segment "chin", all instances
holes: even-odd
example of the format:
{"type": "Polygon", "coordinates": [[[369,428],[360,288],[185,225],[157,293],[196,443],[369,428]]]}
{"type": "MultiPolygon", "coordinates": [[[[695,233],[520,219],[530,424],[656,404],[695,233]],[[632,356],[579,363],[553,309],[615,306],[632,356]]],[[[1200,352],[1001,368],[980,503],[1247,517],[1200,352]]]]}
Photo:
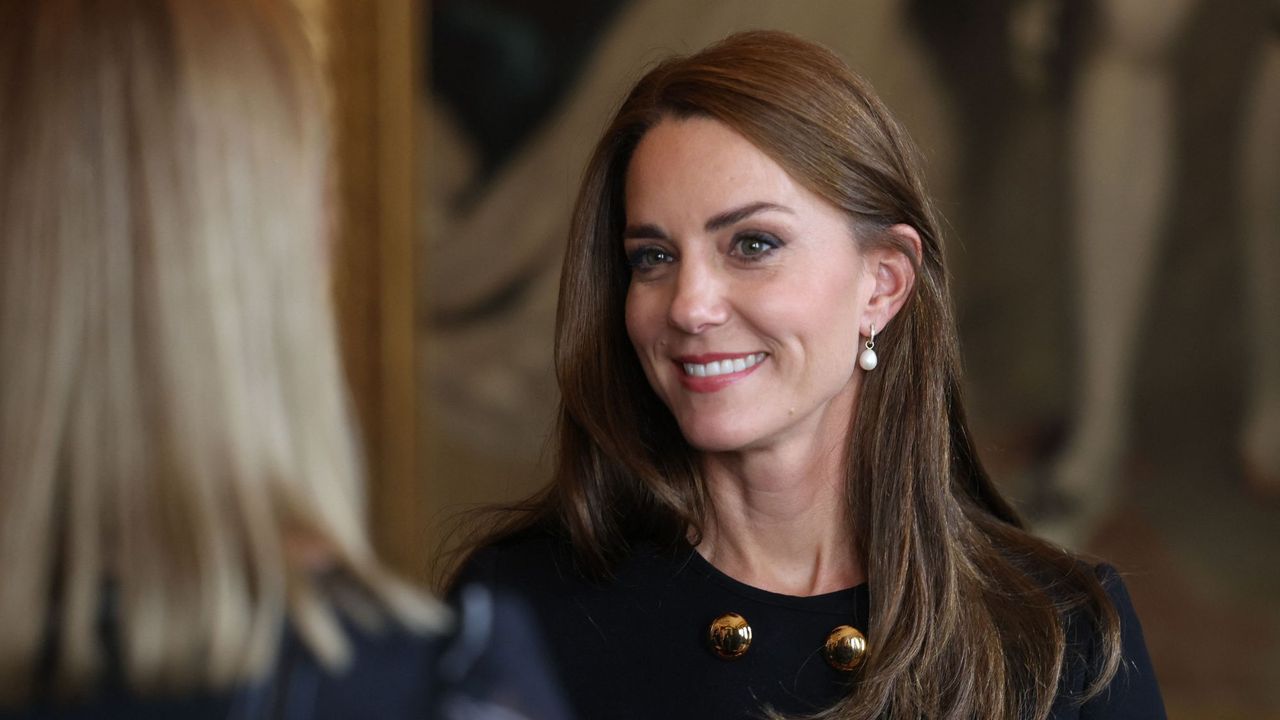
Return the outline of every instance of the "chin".
{"type": "Polygon", "coordinates": [[[680,423],[681,431],[686,441],[695,449],[702,452],[730,452],[743,449],[753,444],[759,438],[750,429],[721,421],[698,420],[680,423]]]}

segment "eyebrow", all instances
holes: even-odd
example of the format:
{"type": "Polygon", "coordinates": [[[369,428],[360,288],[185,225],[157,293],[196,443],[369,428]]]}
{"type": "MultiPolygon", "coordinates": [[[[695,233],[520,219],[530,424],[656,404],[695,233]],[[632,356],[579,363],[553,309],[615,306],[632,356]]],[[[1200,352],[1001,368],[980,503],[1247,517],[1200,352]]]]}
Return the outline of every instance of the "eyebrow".
{"type": "MultiPolygon", "coordinates": [[[[710,233],[735,224],[756,214],[768,211],[776,211],[795,214],[790,208],[772,203],[759,201],[720,213],[709,219],[705,224],[705,230],[710,233]]],[[[640,225],[628,225],[623,232],[623,239],[649,239],[670,240],[668,234],[655,224],[642,224],[640,225]]]]}
{"type": "Polygon", "coordinates": [[[778,211],[795,214],[790,208],[767,202],[755,202],[715,215],[706,222],[705,231],[712,232],[733,225],[747,218],[762,212],[771,211],[778,211]]]}
{"type": "Polygon", "coordinates": [[[662,229],[655,225],[651,224],[643,224],[641,225],[628,225],[624,230],[623,235],[623,239],[645,239],[670,240],[670,238],[662,229]]]}

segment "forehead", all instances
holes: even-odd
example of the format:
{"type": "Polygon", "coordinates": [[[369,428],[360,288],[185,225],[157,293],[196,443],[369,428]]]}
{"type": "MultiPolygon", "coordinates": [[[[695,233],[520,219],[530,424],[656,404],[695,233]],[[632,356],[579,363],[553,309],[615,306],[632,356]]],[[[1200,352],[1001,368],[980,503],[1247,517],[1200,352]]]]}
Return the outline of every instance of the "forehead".
{"type": "Polygon", "coordinates": [[[634,151],[626,175],[626,202],[629,219],[635,221],[637,213],[684,211],[701,221],[710,215],[751,202],[766,201],[793,207],[806,207],[816,204],[829,205],[794,181],[781,166],[739,133],[718,120],[696,117],[685,119],[664,119],[646,133],[634,151]]]}

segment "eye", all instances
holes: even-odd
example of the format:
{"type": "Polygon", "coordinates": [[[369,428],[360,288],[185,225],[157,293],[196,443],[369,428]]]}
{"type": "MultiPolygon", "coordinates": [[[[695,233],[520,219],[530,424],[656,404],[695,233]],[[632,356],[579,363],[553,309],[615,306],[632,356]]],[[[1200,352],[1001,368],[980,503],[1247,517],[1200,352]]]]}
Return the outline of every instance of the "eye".
{"type": "Polygon", "coordinates": [[[757,233],[753,232],[739,235],[735,237],[731,249],[731,253],[750,260],[762,258],[781,246],[782,242],[775,237],[765,233],[757,233]]]}
{"type": "Polygon", "coordinates": [[[654,246],[645,246],[632,251],[628,256],[628,262],[631,268],[642,272],[674,261],[674,256],[660,247],[654,246]]]}

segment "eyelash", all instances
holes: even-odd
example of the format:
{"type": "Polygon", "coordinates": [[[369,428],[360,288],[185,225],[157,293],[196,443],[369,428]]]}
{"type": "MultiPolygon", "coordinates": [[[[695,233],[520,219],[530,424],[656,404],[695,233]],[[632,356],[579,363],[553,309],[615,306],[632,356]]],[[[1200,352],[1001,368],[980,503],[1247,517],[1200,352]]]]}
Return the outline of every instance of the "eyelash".
{"type": "Polygon", "coordinates": [[[630,268],[634,271],[643,273],[654,269],[660,264],[672,262],[673,254],[660,247],[651,245],[641,247],[627,254],[627,261],[630,268]],[[652,252],[655,253],[661,253],[665,258],[653,264],[645,263],[645,255],[652,252]]]}
{"type": "Polygon", "coordinates": [[[731,246],[731,252],[749,262],[757,262],[770,255],[785,244],[779,239],[771,234],[756,231],[743,233],[734,237],[731,246]],[[742,253],[741,248],[744,244],[752,242],[762,243],[766,247],[759,252],[752,254],[742,253]]]}
{"type": "MultiPolygon", "coordinates": [[[[733,237],[730,248],[730,254],[749,262],[760,262],[785,244],[778,238],[772,234],[755,231],[742,233],[733,237]],[[766,247],[758,252],[749,254],[742,251],[742,246],[747,243],[760,243],[766,247]]],[[[650,245],[637,248],[626,256],[628,265],[634,272],[645,273],[656,269],[659,265],[674,262],[674,254],[661,247],[650,245]],[[662,258],[652,263],[646,261],[646,255],[651,253],[660,254],[662,258]]]]}

